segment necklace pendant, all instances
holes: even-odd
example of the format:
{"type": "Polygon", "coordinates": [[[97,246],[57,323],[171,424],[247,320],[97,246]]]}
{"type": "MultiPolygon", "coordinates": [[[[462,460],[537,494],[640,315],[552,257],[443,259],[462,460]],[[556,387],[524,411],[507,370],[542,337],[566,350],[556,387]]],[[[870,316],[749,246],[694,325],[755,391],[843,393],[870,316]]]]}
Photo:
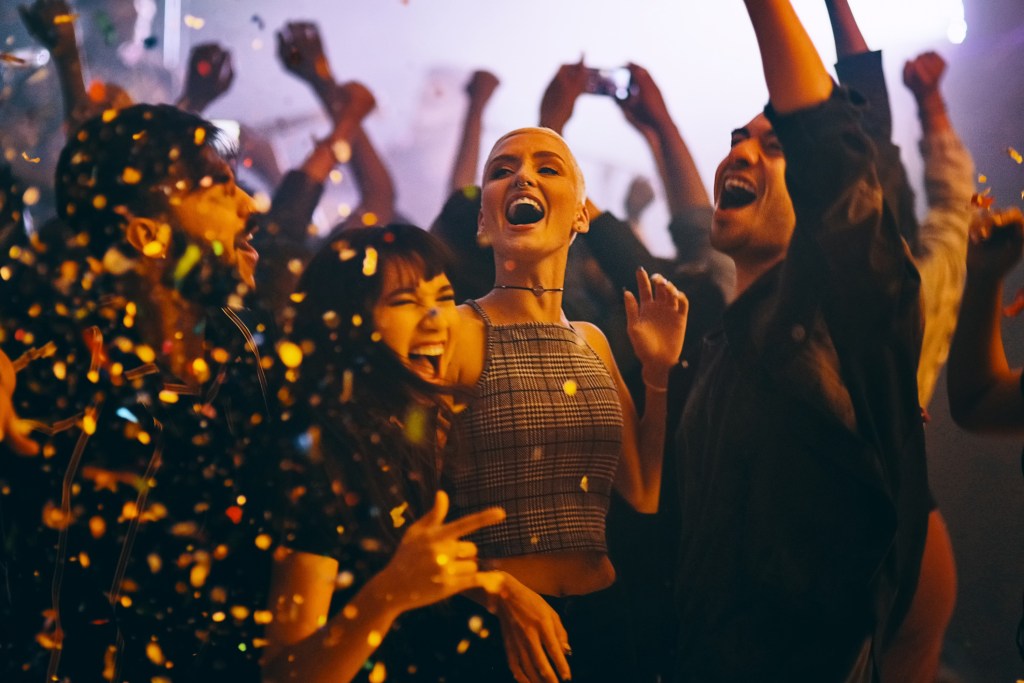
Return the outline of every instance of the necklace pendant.
{"type": "Polygon", "coordinates": [[[534,295],[539,299],[547,290],[539,284],[534,286],[533,286],[531,290],[534,295]]]}

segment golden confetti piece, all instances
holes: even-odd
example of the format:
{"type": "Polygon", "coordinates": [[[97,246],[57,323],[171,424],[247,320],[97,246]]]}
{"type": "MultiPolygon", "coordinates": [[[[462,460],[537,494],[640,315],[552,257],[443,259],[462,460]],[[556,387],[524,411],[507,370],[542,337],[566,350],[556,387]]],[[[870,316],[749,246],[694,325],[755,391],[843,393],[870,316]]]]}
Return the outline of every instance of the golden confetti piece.
{"type": "Polygon", "coordinates": [[[362,217],[362,221],[363,225],[368,227],[372,226],[377,225],[379,219],[375,213],[367,211],[369,212],[364,213],[362,217]]]}
{"type": "Polygon", "coordinates": [[[237,605],[230,608],[230,612],[232,617],[236,620],[240,621],[246,619],[251,611],[246,607],[241,605],[237,605]]]}
{"type": "Polygon", "coordinates": [[[226,617],[226,613],[219,611],[212,614],[211,617],[212,621],[219,623],[225,621],[226,617]]]}
{"type": "Polygon", "coordinates": [[[1022,154],[1012,147],[1008,147],[1007,152],[1010,157],[1015,163],[1020,164],[1024,163],[1024,157],[1022,154]]]}
{"type": "Polygon", "coordinates": [[[27,162],[35,164],[41,161],[41,157],[29,157],[28,153],[23,151],[22,154],[22,158],[27,162]]]}
{"type": "Polygon", "coordinates": [[[987,181],[987,176],[983,174],[979,174],[977,180],[978,183],[986,183],[987,181]]]}
{"type": "Polygon", "coordinates": [[[589,492],[589,485],[588,478],[585,474],[581,480],[580,484],[580,488],[585,492],[589,492]]]}
{"type": "Polygon", "coordinates": [[[122,181],[126,184],[132,185],[138,183],[141,179],[141,174],[137,169],[130,167],[126,167],[122,174],[122,181]]]}
{"type": "Polygon", "coordinates": [[[27,206],[31,207],[36,205],[40,198],[40,193],[39,189],[33,186],[26,189],[22,197],[23,203],[27,206]]]}
{"type": "Polygon", "coordinates": [[[201,127],[195,129],[194,136],[194,144],[197,146],[201,146],[204,142],[206,138],[206,130],[201,127]]]}
{"type": "Polygon", "coordinates": [[[367,641],[370,646],[376,648],[382,642],[383,638],[380,632],[376,630],[371,630],[367,637],[367,641]]]}
{"type": "Polygon", "coordinates": [[[97,426],[95,416],[87,412],[83,417],[82,426],[83,431],[88,435],[94,434],[97,426]]]}
{"type": "Polygon", "coordinates": [[[77,17],[77,15],[72,13],[66,13],[55,16],[53,19],[53,25],[59,25],[73,23],[77,17]]]}
{"type": "Polygon", "coordinates": [[[340,163],[348,163],[352,156],[351,146],[346,140],[341,140],[334,143],[331,148],[336,160],[340,163]]]}
{"type": "Polygon", "coordinates": [[[90,559],[88,555],[85,551],[81,551],[78,556],[78,560],[83,568],[88,568],[90,565],[90,559]]]}
{"type": "Polygon", "coordinates": [[[179,395],[175,392],[166,389],[159,391],[158,397],[163,403],[173,404],[179,402],[179,395]]]}
{"type": "Polygon", "coordinates": [[[293,342],[285,341],[279,344],[277,350],[278,355],[285,366],[292,369],[299,367],[303,360],[303,353],[301,348],[293,342]]]}
{"type": "Polygon", "coordinates": [[[358,615],[358,608],[353,605],[349,604],[344,607],[342,611],[343,616],[347,619],[351,620],[355,619],[358,615]]]}
{"type": "Polygon", "coordinates": [[[340,170],[334,169],[329,174],[330,179],[333,184],[340,184],[343,179],[343,175],[340,170]]]}
{"type": "Polygon", "coordinates": [[[150,553],[147,557],[147,563],[152,574],[158,573],[162,568],[162,559],[159,554],[155,553],[150,553]]]}
{"type": "Polygon", "coordinates": [[[305,292],[295,292],[290,295],[290,300],[295,303],[300,303],[304,301],[307,295],[305,292]]]}
{"type": "Polygon", "coordinates": [[[406,522],[404,515],[409,505],[407,501],[389,511],[394,528],[401,528],[406,522]]]}
{"type": "Polygon", "coordinates": [[[438,566],[442,567],[448,564],[452,560],[448,555],[443,553],[439,553],[435,558],[438,566]]]}
{"type": "Polygon", "coordinates": [[[483,621],[481,617],[476,614],[469,619],[468,624],[470,631],[474,633],[479,633],[483,626],[483,621]]]}
{"type": "Polygon", "coordinates": [[[337,212],[340,218],[348,218],[351,214],[352,210],[351,206],[345,203],[340,203],[337,208],[337,212]]]}
{"type": "Polygon", "coordinates": [[[114,120],[118,115],[118,111],[112,108],[104,111],[101,116],[103,123],[108,123],[114,120]]]}
{"type": "Polygon", "coordinates": [[[273,613],[268,610],[258,610],[253,613],[253,618],[254,622],[261,625],[265,625],[271,623],[273,620],[273,613]]]}
{"type": "Polygon", "coordinates": [[[566,380],[562,387],[564,392],[568,396],[574,396],[577,391],[578,387],[576,381],[569,379],[571,380],[566,380]]]}
{"type": "Polygon", "coordinates": [[[205,24],[205,20],[199,17],[187,13],[183,19],[183,23],[189,28],[195,30],[199,30],[203,28],[205,24]]]}
{"type": "MultiPolygon", "coordinates": [[[[195,588],[203,587],[209,575],[209,565],[198,563],[191,568],[189,580],[191,585],[195,588]]],[[[223,621],[223,613],[220,613],[221,617],[219,620],[223,621]]],[[[214,621],[218,621],[215,613],[214,617],[214,621]]]]}
{"type": "Polygon", "coordinates": [[[106,530],[106,521],[101,517],[97,515],[90,518],[89,523],[89,529],[92,536],[97,539],[103,536],[106,530]]]}
{"type": "Polygon", "coordinates": [[[161,648],[156,642],[151,642],[146,645],[145,651],[147,658],[153,663],[159,666],[164,664],[165,658],[161,648]]]}
{"type": "Polygon", "coordinates": [[[133,601],[130,596],[125,595],[120,598],[120,603],[123,607],[127,608],[131,606],[133,601]]]}
{"type": "Polygon", "coordinates": [[[457,654],[463,654],[469,650],[470,644],[469,640],[463,639],[458,643],[457,648],[457,654]]]}
{"type": "Polygon", "coordinates": [[[362,270],[363,275],[368,277],[372,276],[376,273],[378,261],[378,254],[375,248],[371,247],[367,247],[364,256],[362,270]]]}
{"type": "Polygon", "coordinates": [[[272,541],[271,537],[267,534],[261,534],[256,537],[254,542],[257,547],[262,550],[267,550],[271,547],[272,541]]]}
{"type": "MultiPolygon", "coordinates": [[[[161,256],[165,253],[164,245],[158,240],[153,240],[148,242],[143,246],[142,253],[149,258],[157,258],[161,256]]],[[[102,208],[101,206],[96,208],[102,208]]]]}
{"type": "Polygon", "coordinates": [[[384,683],[387,675],[385,665],[381,662],[376,662],[368,677],[369,683],[384,683]]]}

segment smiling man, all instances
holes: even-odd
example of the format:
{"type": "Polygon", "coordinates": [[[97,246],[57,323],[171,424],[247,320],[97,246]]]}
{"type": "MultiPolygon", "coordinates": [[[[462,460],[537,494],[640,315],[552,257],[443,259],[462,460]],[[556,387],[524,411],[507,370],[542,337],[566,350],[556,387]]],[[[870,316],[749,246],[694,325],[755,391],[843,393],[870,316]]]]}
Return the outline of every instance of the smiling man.
{"type": "Polygon", "coordinates": [[[917,275],[883,198],[875,169],[875,149],[859,124],[859,113],[847,93],[834,86],[787,0],[746,0],[760,47],[771,102],[764,112],[733,132],[731,148],[716,172],[712,245],[737,263],[737,297],[724,313],[722,328],[706,338],[697,382],[687,403],[678,440],[682,528],[676,599],[682,616],[676,680],[706,683],[737,680],[847,682],[876,680],[874,659],[913,596],[928,515],[924,478],[908,474],[923,466],[923,436],[915,377],[920,340],[917,275]]]}
{"type": "Polygon", "coordinates": [[[22,633],[3,636],[8,660],[53,680],[207,680],[229,673],[232,680],[257,680],[259,627],[251,615],[262,608],[269,564],[266,508],[258,456],[269,418],[263,365],[257,351],[262,327],[246,325],[240,303],[253,286],[257,254],[250,243],[253,200],[235,185],[233,173],[217,150],[217,130],[207,121],[167,106],[139,105],[90,119],[71,136],[59,159],[56,183],[59,209],[70,239],[59,255],[52,290],[39,289],[37,302],[46,313],[36,343],[53,342],[53,356],[32,362],[24,385],[28,391],[43,391],[58,422],[45,446],[46,458],[3,460],[0,479],[10,482],[4,518],[6,578],[14,590],[4,597],[22,633]]]}

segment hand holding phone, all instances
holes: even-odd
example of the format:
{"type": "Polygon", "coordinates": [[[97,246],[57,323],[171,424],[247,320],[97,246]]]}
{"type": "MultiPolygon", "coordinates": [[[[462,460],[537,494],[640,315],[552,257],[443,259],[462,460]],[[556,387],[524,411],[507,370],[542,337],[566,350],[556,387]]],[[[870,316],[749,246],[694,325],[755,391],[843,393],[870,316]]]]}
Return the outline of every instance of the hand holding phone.
{"type": "Polygon", "coordinates": [[[626,67],[617,67],[619,68],[606,69],[586,68],[587,76],[585,89],[587,93],[613,97],[621,101],[629,98],[633,89],[631,71],[626,67]]]}

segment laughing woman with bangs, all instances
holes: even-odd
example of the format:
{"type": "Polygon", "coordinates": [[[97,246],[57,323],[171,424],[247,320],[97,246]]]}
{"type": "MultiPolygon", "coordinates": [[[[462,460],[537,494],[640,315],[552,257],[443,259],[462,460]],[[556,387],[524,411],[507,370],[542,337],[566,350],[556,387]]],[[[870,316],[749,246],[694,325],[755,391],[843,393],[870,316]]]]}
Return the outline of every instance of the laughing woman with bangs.
{"type": "Polygon", "coordinates": [[[455,421],[460,453],[445,463],[452,476],[453,508],[463,515],[497,505],[507,510],[508,519],[471,536],[479,548],[481,565],[506,577],[500,599],[496,602],[508,663],[517,680],[630,680],[635,672],[628,646],[628,626],[614,593],[615,572],[606,552],[605,519],[613,490],[639,512],[657,512],[664,442],[668,377],[681,352],[688,306],[686,298],[662,276],[637,273],[638,295],[625,293],[630,339],[642,364],[646,388],[643,418],[638,415],[602,332],[589,323],[568,321],[561,308],[569,245],[589,227],[582,173],[564,140],[551,129],[530,128],[511,131],[496,142],[485,164],[478,229],[480,240],[493,246],[496,274],[495,287],[483,297],[459,307],[460,329],[457,351],[446,373],[452,383],[470,390],[473,396],[455,421]]]}
{"type": "Polygon", "coordinates": [[[505,518],[501,509],[490,507],[446,524],[448,497],[441,489],[441,448],[451,416],[447,391],[439,382],[449,360],[458,319],[452,289],[445,272],[446,253],[436,238],[411,225],[343,230],[310,262],[299,283],[289,345],[280,349],[282,358],[302,357],[282,395],[298,450],[281,462],[284,496],[280,546],[275,553],[263,668],[265,681],[290,681],[409,680],[452,680],[461,641],[479,640],[468,618],[454,619],[442,608],[421,609],[469,589],[499,590],[501,576],[478,571],[475,546],[460,537],[505,518]]]}

